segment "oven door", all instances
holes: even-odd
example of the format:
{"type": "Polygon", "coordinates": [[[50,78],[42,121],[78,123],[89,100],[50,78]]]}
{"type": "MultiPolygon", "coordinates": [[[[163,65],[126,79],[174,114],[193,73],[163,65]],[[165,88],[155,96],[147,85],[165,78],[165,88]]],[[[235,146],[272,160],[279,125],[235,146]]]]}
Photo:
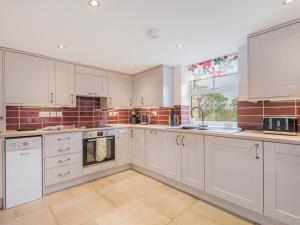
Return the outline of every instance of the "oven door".
{"type": "Polygon", "coordinates": [[[106,161],[110,161],[115,159],[115,137],[113,136],[106,136],[108,137],[104,137],[89,139],[84,139],[83,142],[83,165],[84,167],[89,166],[94,164],[98,164],[106,161]],[[106,143],[106,154],[105,158],[101,161],[97,161],[97,157],[96,157],[98,145],[97,147],[97,140],[99,139],[105,139],[106,143]]]}

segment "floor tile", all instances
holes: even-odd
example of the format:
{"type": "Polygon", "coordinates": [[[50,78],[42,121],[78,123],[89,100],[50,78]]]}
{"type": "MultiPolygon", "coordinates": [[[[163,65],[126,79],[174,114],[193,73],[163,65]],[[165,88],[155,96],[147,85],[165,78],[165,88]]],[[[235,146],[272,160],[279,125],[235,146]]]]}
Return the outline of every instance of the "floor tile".
{"type": "Polygon", "coordinates": [[[16,213],[18,217],[29,213],[35,212],[37,210],[45,208],[48,208],[48,206],[46,202],[42,199],[41,199],[31,202],[15,207],[16,213]]]}
{"type": "Polygon", "coordinates": [[[6,221],[8,221],[15,218],[16,216],[16,212],[14,208],[11,209],[3,210],[0,211],[0,223],[2,223],[6,221]]]}
{"type": "Polygon", "coordinates": [[[197,213],[202,216],[216,223],[216,224],[225,225],[251,225],[253,224],[225,211],[221,209],[207,203],[199,200],[190,208],[193,212],[197,213]]]}
{"type": "Polygon", "coordinates": [[[125,204],[133,200],[134,200],[143,194],[149,191],[149,189],[143,185],[140,184],[132,180],[128,179],[113,184],[103,188],[99,189],[97,189],[98,192],[106,198],[110,200],[111,202],[117,206],[119,206],[123,204],[125,204]]]}
{"type": "Polygon", "coordinates": [[[64,201],[72,198],[73,196],[69,190],[65,190],[63,191],[52,193],[48,195],[44,196],[43,200],[48,206],[52,206],[53,205],[64,201]]]}
{"type": "Polygon", "coordinates": [[[55,219],[54,218],[51,213],[49,209],[45,208],[46,209],[41,209],[31,213],[28,213],[22,216],[16,218],[12,220],[6,222],[1,225],[56,225],[55,219]]]}
{"type": "Polygon", "coordinates": [[[86,192],[93,190],[94,190],[105,187],[113,183],[111,183],[111,182],[106,179],[97,179],[99,180],[92,181],[85,184],[84,184],[71,188],[70,191],[73,195],[79,195],[86,192]]]}
{"type": "Polygon", "coordinates": [[[85,222],[79,225],[98,225],[98,223],[94,220],[96,219],[92,219],[90,220],[85,222]]]}
{"type": "Polygon", "coordinates": [[[162,225],[167,224],[170,220],[166,217],[162,215],[158,212],[152,209],[147,207],[139,201],[133,201],[130,203],[115,209],[95,219],[99,225],[162,225]]]}
{"type": "Polygon", "coordinates": [[[151,189],[155,189],[160,187],[164,185],[164,184],[156,180],[144,175],[140,174],[137,175],[130,178],[131,179],[151,189]]]}
{"type": "Polygon", "coordinates": [[[157,211],[170,218],[174,218],[180,215],[180,214],[194,203],[195,203],[196,199],[188,195],[171,188],[167,186],[164,186],[151,192],[145,195],[141,196],[141,201],[148,206],[157,210],[157,211]]]}
{"type": "Polygon", "coordinates": [[[181,215],[175,219],[170,223],[167,225],[220,225],[211,221],[206,218],[201,216],[198,214],[188,210],[189,211],[186,211],[181,215]]]}
{"type": "Polygon", "coordinates": [[[104,179],[108,179],[107,180],[114,183],[117,182],[128,179],[135,176],[139,174],[139,173],[136,172],[132,170],[128,170],[121,172],[107,177],[104,179]]]}
{"type": "Polygon", "coordinates": [[[50,207],[59,225],[75,225],[83,223],[112,209],[114,207],[111,203],[95,192],[91,191],[92,192],[87,192],[73,198],[57,204],[50,207]]]}

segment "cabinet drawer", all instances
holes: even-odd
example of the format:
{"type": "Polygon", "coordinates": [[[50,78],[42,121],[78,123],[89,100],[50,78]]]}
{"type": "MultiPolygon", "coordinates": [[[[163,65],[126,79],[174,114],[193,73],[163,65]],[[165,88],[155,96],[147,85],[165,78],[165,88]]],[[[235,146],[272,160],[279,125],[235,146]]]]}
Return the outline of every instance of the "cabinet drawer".
{"type": "Polygon", "coordinates": [[[45,138],[45,157],[49,157],[68,154],[71,153],[81,152],[82,150],[82,137],[81,133],[66,133],[64,134],[46,135],[45,138]]]}
{"type": "Polygon", "coordinates": [[[59,167],[51,169],[46,169],[45,172],[45,186],[47,186],[59,183],[72,179],[76,178],[80,176],[81,176],[82,171],[82,167],[81,163],[76,163],[70,165],[59,167]]]}
{"type": "Polygon", "coordinates": [[[45,169],[49,169],[63,166],[76,163],[82,163],[82,153],[80,152],[78,153],[70,154],[53,157],[47,158],[45,160],[45,169]]]}

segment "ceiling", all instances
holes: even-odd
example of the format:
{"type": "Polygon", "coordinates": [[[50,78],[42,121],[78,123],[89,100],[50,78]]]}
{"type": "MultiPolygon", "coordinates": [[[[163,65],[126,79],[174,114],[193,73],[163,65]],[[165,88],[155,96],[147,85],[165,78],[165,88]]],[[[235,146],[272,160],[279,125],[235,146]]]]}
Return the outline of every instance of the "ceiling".
{"type": "Polygon", "coordinates": [[[31,52],[67,60],[100,67],[111,70],[132,74],[149,68],[159,64],[166,64],[171,66],[192,64],[204,60],[236,52],[238,47],[246,43],[247,34],[299,17],[300,7],[300,0],[284,6],[281,0],[102,0],[99,8],[92,8],[87,4],[88,0],[27,0],[23,1],[17,0],[0,0],[0,46],[31,52]],[[160,38],[155,40],[149,38],[147,31],[152,28],[160,28],[160,38]],[[57,49],[58,44],[66,45],[66,49],[57,49]],[[175,48],[178,42],[183,44],[182,48],[175,48]],[[128,66],[133,63],[133,67],[128,66]]]}

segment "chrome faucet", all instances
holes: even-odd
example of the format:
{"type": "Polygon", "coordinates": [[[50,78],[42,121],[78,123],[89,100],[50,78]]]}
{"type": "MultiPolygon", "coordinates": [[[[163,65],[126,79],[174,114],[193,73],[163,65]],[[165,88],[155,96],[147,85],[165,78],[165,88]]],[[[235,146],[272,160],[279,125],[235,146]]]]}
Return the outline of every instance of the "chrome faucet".
{"type": "Polygon", "coordinates": [[[205,117],[205,111],[202,107],[198,106],[194,106],[196,107],[192,107],[191,112],[192,112],[196,109],[198,109],[198,117],[200,118],[201,115],[202,122],[203,123],[199,125],[199,128],[203,128],[201,129],[207,128],[207,124],[206,126],[204,121],[205,117]]]}

